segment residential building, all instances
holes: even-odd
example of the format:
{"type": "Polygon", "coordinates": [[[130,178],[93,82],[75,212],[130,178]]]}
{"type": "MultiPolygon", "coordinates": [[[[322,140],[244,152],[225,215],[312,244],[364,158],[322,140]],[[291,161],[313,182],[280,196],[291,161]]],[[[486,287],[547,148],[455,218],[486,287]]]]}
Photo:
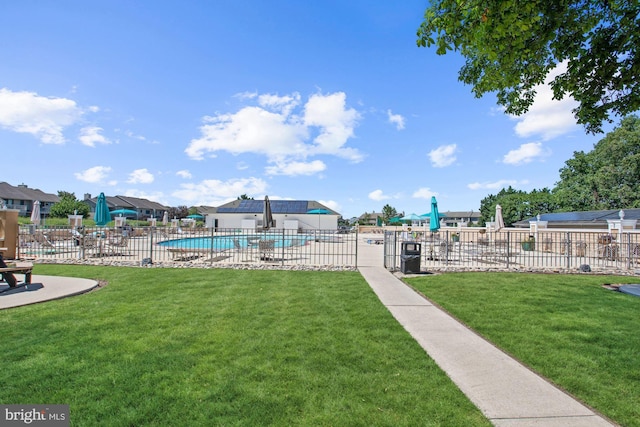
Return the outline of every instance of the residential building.
{"type": "Polygon", "coordinates": [[[359,225],[368,226],[378,226],[382,225],[384,215],[381,213],[372,212],[370,213],[365,212],[365,213],[359,216],[357,221],[359,225]]]}
{"type": "Polygon", "coordinates": [[[619,222],[624,226],[624,229],[635,229],[637,221],[640,220],[640,209],[632,208],[633,209],[565,212],[547,213],[514,223],[512,227],[525,228],[529,228],[532,222],[540,222],[544,224],[545,228],[581,229],[610,229],[614,223],[619,222]]]}
{"type": "Polygon", "coordinates": [[[50,213],[51,206],[59,201],[59,197],[54,194],[46,193],[38,189],[32,189],[23,183],[17,186],[14,186],[5,182],[0,182],[0,202],[9,209],[14,209],[19,211],[19,216],[30,216],[33,209],[33,205],[35,201],[40,201],[40,208],[41,214],[44,218],[50,213]]]}
{"type": "MultiPolygon", "coordinates": [[[[283,200],[271,200],[270,205],[276,229],[299,230],[299,231],[320,229],[338,230],[337,220],[341,215],[326,206],[315,201],[283,200]]],[[[212,209],[215,211],[206,215],[206,226],[218,229],[258,229],[263,227],[264,200],[236,200],[212,209]]]]}
{"type": "MultiPolygon", "coordinates": [[[[122,209],[131,210],[136,212],[136,219],[145,220],[149,218],[154,218],[161,219],[168,207],[156,202],[145,199],[127,196],[106,196],[106,201],[110,211],[122,209]]],[[[83,202],[89,205],[91,213],[94,213],[97,201],[97,197],[92,198],[90,194],[85,194],[83,202]]]]}
{"type": "Polygon", "coordinates": [[[456,227],[465,224],[469,226],[478,224],[481,217],[480,211],[475,211],[454,211],[440,212],[440,215],[444,217],[442,220],[447,226],[452,227],[456,227]]]}

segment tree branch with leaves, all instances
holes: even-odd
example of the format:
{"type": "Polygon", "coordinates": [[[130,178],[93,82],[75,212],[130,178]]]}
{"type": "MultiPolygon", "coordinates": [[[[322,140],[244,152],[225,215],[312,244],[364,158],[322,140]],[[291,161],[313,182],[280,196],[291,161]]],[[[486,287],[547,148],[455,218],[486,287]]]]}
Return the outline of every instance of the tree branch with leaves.
{"type": "Polygon", "coordinates": [[[640,73],[640,2],[624,0],[546,0],[525,2],[512,0],[433,0],[425,11],[424,20],[417,32],[417,45],[425,47],[436,46],[436,54],[443,55],[450,51],[458,51],[467,60],[459,73],[459,80],[473,86],[472,92],[478,97],[495,92],[498,104],[504,106],[507,114],[521,115],[529,110],[535,98],[537,86],[543,84],[553,70],[561,71],[550,83],[555,99],[562,99],[566,96],[572,96],[579,104],[573,111],[577,120],[590,133],[602,132],[603,121],[612,122],[611,115],[624,116],[640,109],[640,88],[638,80],[640,73]]]}

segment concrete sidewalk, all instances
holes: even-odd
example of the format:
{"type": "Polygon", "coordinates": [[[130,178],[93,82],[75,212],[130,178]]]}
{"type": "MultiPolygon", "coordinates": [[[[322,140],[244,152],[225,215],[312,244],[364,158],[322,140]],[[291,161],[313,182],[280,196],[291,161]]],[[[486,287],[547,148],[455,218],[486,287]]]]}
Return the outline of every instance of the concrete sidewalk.
{"type": "Polygon", "coordinates": [[[514,427],[543,426],[582,427],[614,425],[545,380],[485,340],[424,298],[384,268],[376,266],[362,266],[358,269],[381,301],[399,322],[426,351],[462,391],[489,419],[495,426],[514,427]]]}

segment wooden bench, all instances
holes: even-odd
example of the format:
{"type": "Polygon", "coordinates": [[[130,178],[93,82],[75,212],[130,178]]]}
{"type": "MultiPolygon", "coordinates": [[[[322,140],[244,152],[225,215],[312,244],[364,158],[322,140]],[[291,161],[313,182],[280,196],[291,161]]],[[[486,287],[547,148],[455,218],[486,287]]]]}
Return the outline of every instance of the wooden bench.
{"type": "Polygon", "coordinates": [[[24,283],[27,284],[31,283],[33,264],[28,266],[4,267],[0,267],[0,274],[9,285],[12,288],[17,286],[17,279],[15,278],[14,273],[19,274],[24,274],[24,283]]]}

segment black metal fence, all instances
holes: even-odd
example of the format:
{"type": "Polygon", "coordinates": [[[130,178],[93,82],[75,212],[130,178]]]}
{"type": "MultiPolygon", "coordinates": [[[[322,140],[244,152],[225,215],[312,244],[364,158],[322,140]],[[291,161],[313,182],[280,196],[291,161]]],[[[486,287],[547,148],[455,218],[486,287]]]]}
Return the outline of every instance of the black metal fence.
{"type": "Polygon", "coordinates": [[[357,267],[357,233],[340,234],[335,230],[316,230],[306,231],[275,229],[269,230],[226,229],[151,227],[87,228],[79,231],[67,227],[37,228],[31,227],[21,227],[19,235],[18,257],[24,259],[59,260],[90,260],[96,263],[128,262],[137,264],[158,263],[229,264],[258,263],[286,265],[332,266],[357,267]]]}
{"type": "Polygon", "coordinates": [[[471,269],[493,268],[500,269],[579,269],[602,269],[631,270],[637,267],[640,257],[640,233],[633,231],[618,233],[609,233],[605,231],[560,231],[548,230],[532,233],[528,230],[512,229],[490,233],[481,228],[467,230],[445,230],[435,233],[425,232],[411,233],[400,231],[386,231],[384,241],[384,266],[391,270],[398,270],[401,266],[401,246],[403,242],[417,242],[421,244],[420,262],[423,269],[447,267],[457,267],[471,269]]]}

